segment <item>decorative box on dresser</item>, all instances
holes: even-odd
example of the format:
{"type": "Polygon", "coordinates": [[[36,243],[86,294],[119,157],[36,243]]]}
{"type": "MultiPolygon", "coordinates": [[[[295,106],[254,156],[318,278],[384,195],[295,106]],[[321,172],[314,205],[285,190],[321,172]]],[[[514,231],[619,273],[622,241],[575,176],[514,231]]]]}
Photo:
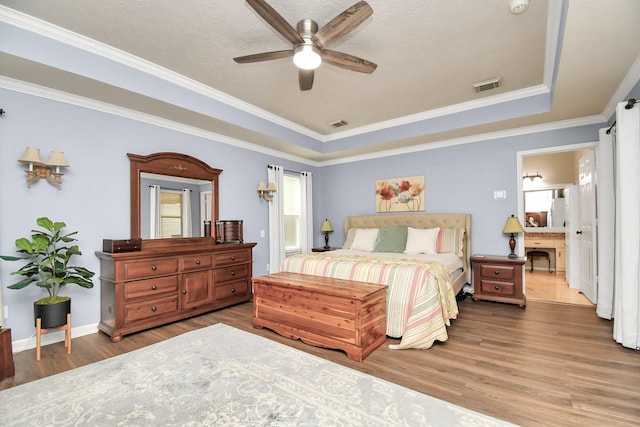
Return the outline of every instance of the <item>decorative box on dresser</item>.
{"type": "Polygon", "coordinates": [[[527,259],[521,257],[511,258],[504,256],[474,255],[471,259],[473,270],[474,291],[473,300],[484,300],[515,304],[522,308],[526,307],[526,297],[523,291],[523,266],[527,259]]]}
{"type": "Polygon", "coordinates": [[[178,244],[165,245],[163,239],[156,241],[144,240],[141,251],[117,253],[96,252],[101,264],[101,319],[98,328],[115,342],[120,341],[125,335],[204,313],[235,304],[251,300],[252,249],[257,243],[231,244],[216,244],[214,239],[181,239],[178,244]]]}

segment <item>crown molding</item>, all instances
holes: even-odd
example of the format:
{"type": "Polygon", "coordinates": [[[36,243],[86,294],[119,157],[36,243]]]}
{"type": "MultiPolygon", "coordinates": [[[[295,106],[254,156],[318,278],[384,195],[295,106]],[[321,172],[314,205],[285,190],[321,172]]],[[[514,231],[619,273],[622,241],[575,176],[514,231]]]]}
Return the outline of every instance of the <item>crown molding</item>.
{"type": "Polygon", "coordinates": [[[143,72],[232,107],[268,121],[293,131],[320,141],[323,135],[232,96],[175,72],[121,50],[31,16],[7,7],[0,5],[0,20],[14,26],[105,58],[136,70],[143,72]]]}
{"type": "Polygon", "coordinates": [[[551,45],[555,49],[547,49],[548,55],[545,61],[545,83],[536,86],[431,110],[327,135],[319,133],[208,86],[121,50],[7,7],[0,5],[0,20],[17,27],[105,58],[144,73],[148,74],[242,111],[323,143],[330,142],[371,132],[477,109],[548,93],[547,72],[549,67],[555,67],[555,54],[551,57],[551,51],[556,52],[559,34],[560,18],[562,8],[549,8],[549,22],[554,24],[547,27],[547,48],[551,45]]]}
{"type": "Polygon", "coordinates": [[[1,88],[79,107],[101,112],[148,124],[236,147],[317,167],[318,163],[308,159],[290,154],[283,151],[267,148],[263,146],[183,124],[148,114],[68,93],[6,77],[0,75],[0,88],[1,88]]]}
{"type": "Polygon", "coordinates": [[[595,115],[586,117],[546,123],[542,124],[504,130],[433,142],[395,149],[379,151],[374,153],[340,158],[335,160],[319,162],[317,167],[322,167],[355,162],[359,161],[376,159],[448,147],[491,140],[502,139],[525,135],[558,130],[606,123],[604,115],[595,115]]]}
{"type": "Polygon", "coordinates": [[[416,122],[423,121],[496,105],[508,102],[516,101],[535,96],[549,94],[549,89],[544,84],[522,89],[508,92],[508,93],[490,96],[479,100],[469,101],[406,116],[340,132],[335,133],[323,139],[323,142],[328,142],[340,140],[346,138],[399,126],[411,124],[416,122]]]}

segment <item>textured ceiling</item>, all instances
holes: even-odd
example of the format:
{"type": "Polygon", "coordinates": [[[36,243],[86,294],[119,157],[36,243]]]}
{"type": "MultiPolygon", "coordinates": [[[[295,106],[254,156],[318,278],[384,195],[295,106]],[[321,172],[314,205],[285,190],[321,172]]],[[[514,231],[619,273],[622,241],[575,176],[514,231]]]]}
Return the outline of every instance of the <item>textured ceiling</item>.
{"type": "MultiPolygon", "coordinates": [[[[12,30],[18,28],[45,40],[20,45],[15,36],[0,42],[0,75],[92,99],[183,124],[190,127],[314,161],[325,161],[525,126],[602,115],[640,53],[640,0],[570,0],[564,16],[561,1],[531,0],[529,9],[519,16],[509,12],[509,0],[402,0],[398,1],[368,0],[374,14],[348,35],[328,46],[379,64],[374,74],[362,74],[324,64],[316,71],[313,89],[302,93],[298,87],[297,71],[289,58],[250,64],[236,64],[233,57],[292,47],[244,1],[151,0],[1,0],[0,19],[12,30]],[[476,94],[472,83],[501,76],[502,88],[476,94]],[[344,119],[349,125],[335,130],[328,123],[344,119]],[[161,78],[163,86],[139,75],[161,78]],[[85,61],[81,55],[87,52],[93,55],[85,61]],[[57,42],[47,48],[49,38],[57,42]],[[90,40],[74,38],[77,33],[90,40]]],[[[299,19],[312,18],[322,26],[356,0],[311,1],[269,0],[269,4],[294,26],[299,19]]]]}

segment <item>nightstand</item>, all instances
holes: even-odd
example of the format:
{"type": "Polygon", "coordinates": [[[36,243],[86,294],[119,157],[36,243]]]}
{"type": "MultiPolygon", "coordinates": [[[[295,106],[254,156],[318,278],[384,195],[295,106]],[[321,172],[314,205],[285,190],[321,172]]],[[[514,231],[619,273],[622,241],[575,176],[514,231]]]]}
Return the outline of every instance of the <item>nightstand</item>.
{"type": "Polygon", "coordinates": [[[323,252],[332,251],[338,249],[337,247],[323,248],[325,247],[318,247],[310,249],[312,250],[310,251],[314,252],[323,252]]]}
{"type": "Polygon", "coordinates": [[[522,308],[526,307],[526,297],[523,292],[523,266],[526,262],[526,258],[511,258],[504,256],[474,255],[471,259],[473,269],[474,285],[474,294],[472,298],[474,301],[483,300],[515,304],[522,308]]]}

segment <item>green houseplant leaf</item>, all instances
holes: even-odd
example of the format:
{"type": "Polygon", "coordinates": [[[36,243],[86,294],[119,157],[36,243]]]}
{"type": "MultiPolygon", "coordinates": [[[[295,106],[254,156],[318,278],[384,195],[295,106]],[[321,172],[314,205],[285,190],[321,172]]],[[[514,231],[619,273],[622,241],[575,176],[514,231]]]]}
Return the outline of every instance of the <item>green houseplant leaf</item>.
{"type": "Polygon", "coordinates": [[[66,226],[65,222],[55,222],[46,217],[37,218],[36,224],[42,229],[32,231],[31,239],[24,237],[16,239],[15,243],[19,256],[0,255],[0,259],[7,261],[27,261],[22,267],[11,274],[21,276],[21,280],[9,286],[8,289],[22,289],[33,283],[37,286],[46,289],[48,296],[37,303],[52,303],[60,300],[59,291],[68,284],[75,284],[84,288],[93,288],[92,278],[95,273],[83,267],[69,265],[69,262],[74,255],[81,255],[78,245],[69,243],[75,242],[76,231],[66,234],[61,233],[66,226]]]}

